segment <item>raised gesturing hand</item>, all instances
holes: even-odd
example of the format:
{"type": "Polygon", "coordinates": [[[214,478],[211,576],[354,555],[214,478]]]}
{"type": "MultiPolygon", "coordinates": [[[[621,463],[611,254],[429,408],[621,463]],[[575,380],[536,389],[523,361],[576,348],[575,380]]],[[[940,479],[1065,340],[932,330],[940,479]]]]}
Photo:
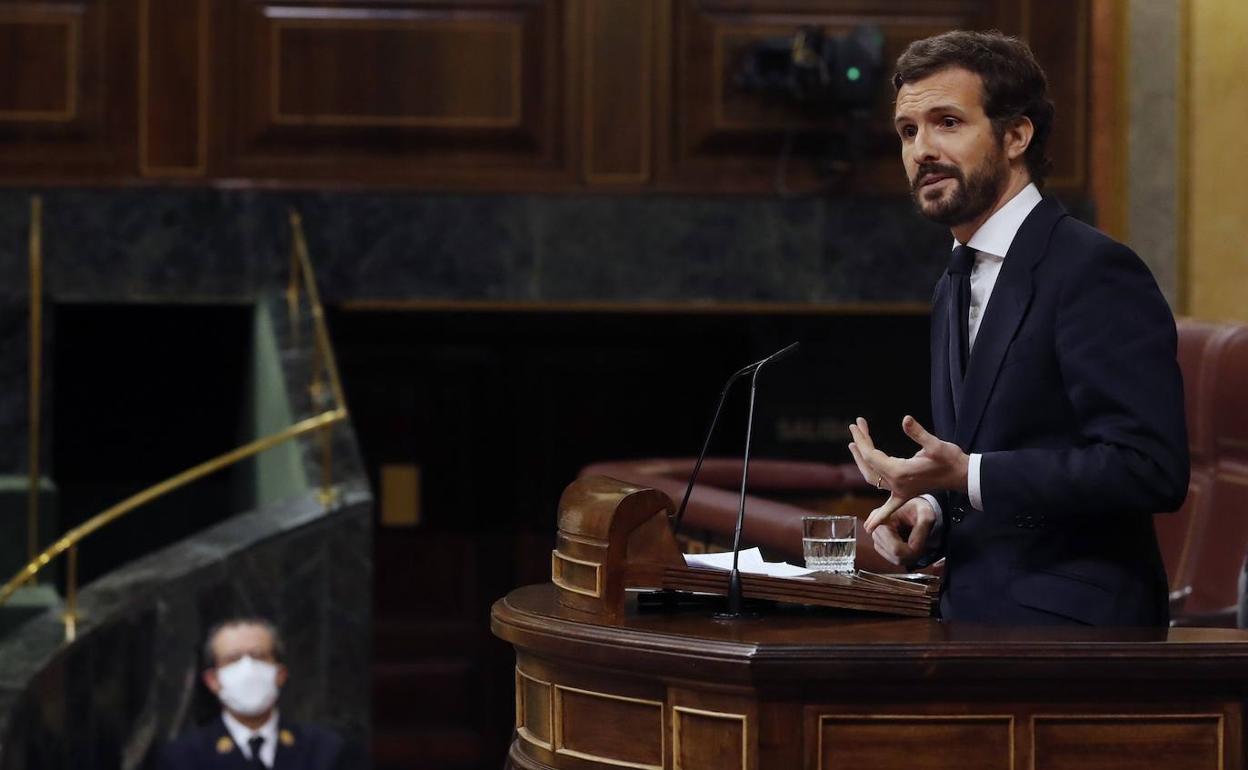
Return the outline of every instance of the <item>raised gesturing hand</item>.
{"type": "Polygon", "coordinates": [[[893,458],[874,446],[866,420],[860,417],[849,428],[853,441],[848,447],[865,479],[875,487],[890,491],[890,497],[883,505],[873,510],[863,526],[870,535],[881,524],[886,521],[906,502],[921,494],[943,490],[966,492],[969,456],[953,443],[944,441],[931,434],[912,417],[908,415],[902,421],[902,430],[921,447],[911,458],[893,458]]]}

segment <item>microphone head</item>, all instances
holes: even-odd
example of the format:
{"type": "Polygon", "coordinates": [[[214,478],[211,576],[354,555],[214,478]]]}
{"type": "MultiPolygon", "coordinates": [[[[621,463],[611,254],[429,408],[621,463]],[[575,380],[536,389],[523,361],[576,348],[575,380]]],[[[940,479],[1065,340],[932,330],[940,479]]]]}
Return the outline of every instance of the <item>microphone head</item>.
{"type": "Polygon", "coordinates": [[[791,354],[800,346],[800,342],[794,342],[784,348],[752,364],[746,368],[746,371],[756,369],[764,365],[783,358],[791,354]]]}
{"type": "Polygon", "coordinates": [[[784,348],[774,353],[764,361],[775,361],[786,357],[796,351],[800,346],[799,342],[795,341],[784,348]]]}

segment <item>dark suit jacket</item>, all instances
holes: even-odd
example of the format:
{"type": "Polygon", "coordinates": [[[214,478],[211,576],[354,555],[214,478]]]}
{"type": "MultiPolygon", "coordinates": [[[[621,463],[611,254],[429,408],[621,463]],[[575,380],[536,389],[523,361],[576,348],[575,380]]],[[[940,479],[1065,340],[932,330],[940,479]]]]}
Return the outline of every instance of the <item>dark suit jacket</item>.
{"type": "Polygon", "coordinates": [[[1059,204],[1046,198],[1027,216],[1010,247],[983,317],[956,405],[948,344],[957,327],[948,310],[951,280],[947,273],[938,284],[933,301],[931,391],[935,433],[970,453],[981,453],[982,512],[973,510],[963,495],[941,495],[944,512],[942,547],[947,558],[941,607],[945,618],[1016,624],[1083,623],[1099,625],[1164,625],[1168,619],[1166,582],[1151,514],[1178,509],[1186,494],[1189,470],[1181,377],[1177,366],[1175,321],[1149,270],[1131,250],[1066,214],[1059,204]]]}
{"type": "MultiPolygon", "coordinates": [[[[160,770],[250,770],[251,766],[239,748],[235,746],[223,721],[218,719],[181,737],[164,748],[157,766],[160,770]]],[[[281,722],[279,726],[279,738],[273,770],[334,770],[346,766],[342,739],[331,731],[312,725],[281,722]],[[281,740],[284,732],[287,740],[281,740]]]]}

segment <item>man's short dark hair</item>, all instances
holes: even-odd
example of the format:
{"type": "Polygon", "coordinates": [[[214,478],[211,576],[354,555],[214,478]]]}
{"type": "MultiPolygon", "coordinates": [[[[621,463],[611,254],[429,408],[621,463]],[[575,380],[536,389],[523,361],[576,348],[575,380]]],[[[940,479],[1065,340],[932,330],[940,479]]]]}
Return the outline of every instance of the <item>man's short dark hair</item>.
{"type": "Polygon", "coordinates": [[[1025,116],[1034,125],[1034,134],[1024,156],[1032,182],[1041,187],[1052,165],[1046,149],[1054,117],[1054,105],[1047,95],[1047,78],[1028,46],[1016,38],[994,31],[987,32],[955,30],[911,43],[898,59],[893,79],[895,90],[949,68],[962,68],[979,76],[983,84],[984,109],[999,140],[1013,122],[1025,116]]]}
{"type": "Polygon", "coordinates": [[[281,663],[284,659],[284,642],[275,624],[266,618],[241,616],[223,620],[213,625],[209,630],[203,643],[202,654],[205,668],[216,668],[215,651],[213,645],[218,634],[226,628],[244,625],[250,625],[262,627],[268,632],[272,640],[273,654],[276,661],[281,663]]]}

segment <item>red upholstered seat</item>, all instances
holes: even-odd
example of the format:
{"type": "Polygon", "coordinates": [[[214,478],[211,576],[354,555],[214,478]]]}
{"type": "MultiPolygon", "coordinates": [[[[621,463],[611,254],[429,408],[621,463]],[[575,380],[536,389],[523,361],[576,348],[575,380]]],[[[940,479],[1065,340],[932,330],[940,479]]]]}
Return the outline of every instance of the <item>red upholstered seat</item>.
{"type": "MultiPolygon", "coordinates": [[[[750,464],[749,491],[746,500],[746,517],[742,535],[743,546],[762,546],[770,557],[802,564],[802,516],[829,512],[802,506],[815,498],[858,495],[866,497],[843,512],[867,512],[882,500],[874,489],[865,483],[855,465],[763,459],[752,459],[750,464]],[[787,503],[774,497],[791,498],[787,503]]],[[[709,532],[725,543],[734,531],[737,517],[742,463],[741,459],[707,458],[699,474],[698,482],[686,510],[682,530],[689,533],[709,532]]],[[[582,469],[580,475],[604,475],[634,484],[664,490],[678,506],[697,458],[654,458],[648,459],[596,463],[582,469]]],[[[897,572],[897,568],[876,554],[870,539],[859,527],[858,567],[874,571],[897,572]]]]}
{"type": "Polygon", "coordinates": [[[1214,450],[1212,420],[1201,411],[1209,408],[1208,388],[1213,379],[1218,358],[1216,352],[1229,331],[1226,325],[1184,319],[1178,323],[1178,360],[1184,383],[1185,404],[1191,461],[1191,478],[1188,494],[1181,509],[1173,513],[1158,514],[1154,520],[1163,558],[1173,597],[1184,597],[1190,592],[1193,567],[1192,543],[1195,537],[1195,529],[1206,511],[1213,468],[1214,450]]]}
{"type": "Polygon", "coordinates": [[[1197,497],[1183,576],[1191,591],[1182,609],[1184,615],[1194,615],[1222,611],[1237,605],[1237,580],[1248,549],[1248,325],[1226,326],[1214,335],[1207,347],[1202,380],[1195,409],[1196,432],[1207,431],[1208,459],[1193,457],[1193,488],[1197,497]]]}

